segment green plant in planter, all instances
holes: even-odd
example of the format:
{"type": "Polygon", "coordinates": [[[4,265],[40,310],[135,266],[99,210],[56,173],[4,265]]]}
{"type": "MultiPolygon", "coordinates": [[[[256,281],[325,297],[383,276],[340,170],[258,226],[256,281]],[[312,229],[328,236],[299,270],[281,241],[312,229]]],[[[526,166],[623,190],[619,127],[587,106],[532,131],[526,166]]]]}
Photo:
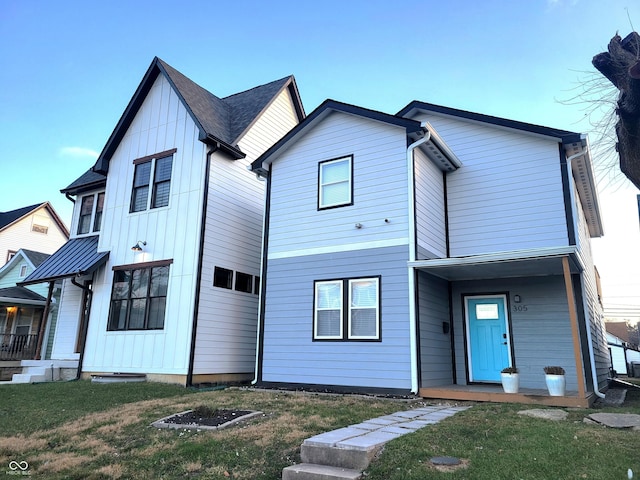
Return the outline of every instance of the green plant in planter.
{"type": "Polygon", "coordinates": [[[544,369],[545,374],[550,375],[564,375],[565,371],[562,367],[558,366],[545,366],[544,369]]]}
{"type": "Polygon", "coordinates": [[[519,378],[518,369],[515,367],[507,367],[501,370],[501,382],[505,393],[518,393],[519,387],[519,378]]]}
{"type": "Polygon", "coordinates": [[[515,367],[507,367],[503,369],[502,368],[501,373],[510,374],[516,374],[518,373],[518,369],[515,367]]]}

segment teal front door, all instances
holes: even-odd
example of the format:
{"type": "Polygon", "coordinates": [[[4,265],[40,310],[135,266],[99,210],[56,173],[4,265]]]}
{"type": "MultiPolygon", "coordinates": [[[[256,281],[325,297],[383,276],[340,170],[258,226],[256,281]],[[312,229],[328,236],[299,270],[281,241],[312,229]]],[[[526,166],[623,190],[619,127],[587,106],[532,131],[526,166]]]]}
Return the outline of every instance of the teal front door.
{"type": "Polygon", "coordinates": [[[509,326],[507,316],[506,295],[489,295],[487,296],[471,296],[465,297],[465,306],[466,310],[469,380],[473,382],[500,382],[500,373],[503,368],[511,366],[509,326]]]}

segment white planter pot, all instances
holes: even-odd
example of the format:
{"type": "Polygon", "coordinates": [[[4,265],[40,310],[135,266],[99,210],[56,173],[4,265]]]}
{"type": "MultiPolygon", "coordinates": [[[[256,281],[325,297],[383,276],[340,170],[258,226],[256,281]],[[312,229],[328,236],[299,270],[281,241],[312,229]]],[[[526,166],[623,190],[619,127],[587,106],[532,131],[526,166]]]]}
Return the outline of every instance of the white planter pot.
{"type": "Polygon", "coordinates": [[[546,383],[550,396],[565,396],[566,381],[564,375],[559,375],[545,374],[546,383]]]}
{"type": "Polygon", "coordinates": [[[511,373],[501,373],[501,378],[503,389],[505,393],[518,393],[519,385],[519,374],[517,373],[509,374],[511,373]]]}

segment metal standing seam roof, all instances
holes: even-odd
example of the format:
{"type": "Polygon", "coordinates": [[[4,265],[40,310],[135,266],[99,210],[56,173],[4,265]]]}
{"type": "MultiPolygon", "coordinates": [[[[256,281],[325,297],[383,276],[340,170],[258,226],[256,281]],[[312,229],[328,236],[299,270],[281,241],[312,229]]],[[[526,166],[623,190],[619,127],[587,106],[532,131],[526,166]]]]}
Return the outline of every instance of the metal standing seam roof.
{"type": "Polygon", "coordinates": [[[45,261],[23,281],[19,282],[19,286],[40,283],[47,281],[53,281],[58,279],[91,273],[104,263],[109,256],[109,252],[97,252],[98,238],[97,234],[96,236],[76,238],[70,240],[45,261]]]}

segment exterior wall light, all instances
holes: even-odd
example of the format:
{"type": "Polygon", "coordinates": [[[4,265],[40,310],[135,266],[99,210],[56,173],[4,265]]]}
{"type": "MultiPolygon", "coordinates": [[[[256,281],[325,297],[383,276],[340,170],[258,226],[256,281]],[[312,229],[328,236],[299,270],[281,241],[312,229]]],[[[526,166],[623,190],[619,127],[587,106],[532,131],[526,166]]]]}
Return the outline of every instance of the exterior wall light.
{"type": "Polygon", "coordinates": [[[139,240],[135,245],[131,247],[131,250],[136,252],[140,252],[143,251],[143,246],[146,246],[146,241],[139,240]]]}

